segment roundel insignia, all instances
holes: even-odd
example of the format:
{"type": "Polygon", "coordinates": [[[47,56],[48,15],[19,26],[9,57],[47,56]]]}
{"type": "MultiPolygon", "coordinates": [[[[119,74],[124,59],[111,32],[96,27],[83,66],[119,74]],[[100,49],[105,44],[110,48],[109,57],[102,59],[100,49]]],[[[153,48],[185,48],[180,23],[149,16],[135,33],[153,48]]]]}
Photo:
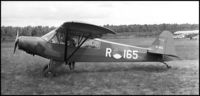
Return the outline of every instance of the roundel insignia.
{"type": "Polygon", "coordinates": [[[120,59],[122,56],[120,54],[116,53],[112,56],[116,59],[120,59]]]}

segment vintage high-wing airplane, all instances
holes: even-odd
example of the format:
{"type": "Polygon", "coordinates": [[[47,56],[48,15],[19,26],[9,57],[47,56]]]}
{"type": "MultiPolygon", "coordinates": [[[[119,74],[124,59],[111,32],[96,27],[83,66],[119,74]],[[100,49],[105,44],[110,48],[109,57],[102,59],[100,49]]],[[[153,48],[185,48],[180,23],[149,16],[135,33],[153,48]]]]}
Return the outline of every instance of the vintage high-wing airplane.
{"type": "MultiPolygon", "coordinates": [[[[18,48],[25,51],[30,54],[34,55],[38,55],[45,58],[50,59],[50,63],[44,67],[43,71],[45,75],[48,73],[54,74],[53,70],[59,66],[65,63],[66,64],[72,65],[76,62],[161,62],[167,66],[167,68],[171,68],[163,61],[166,61],[165,57],[170,56],[177,57],[176,54],[173,43],[173,36],[171,32],[167,31],[163,31],[159,36],[153,43],[149,48],[145,48],[124,44],[109,41],[105,40],[99,38],[104,34],[110,33],[111,34],[116,34],[109,29],[94,25],[80,22],[65,22],[64,24],[41,37],[19,36],[19,34],[17,31],[17,36],[15,41],[14,54],[17,46],[18,48]]],[[[71,66],[70,69],[71,71],[71,66]]]]}

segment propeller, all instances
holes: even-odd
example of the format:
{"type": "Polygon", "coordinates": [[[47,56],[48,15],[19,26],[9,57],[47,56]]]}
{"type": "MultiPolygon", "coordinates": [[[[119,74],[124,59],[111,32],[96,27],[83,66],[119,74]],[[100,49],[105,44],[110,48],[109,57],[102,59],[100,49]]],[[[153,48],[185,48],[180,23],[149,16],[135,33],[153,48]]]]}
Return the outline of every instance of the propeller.
{"type": "Polygon", "coordinates": [[[18,46],[19,38],[19,31],[17,31],[17,35],[15,41],[14,52],[15,54],[16,48],[18,46]]]}

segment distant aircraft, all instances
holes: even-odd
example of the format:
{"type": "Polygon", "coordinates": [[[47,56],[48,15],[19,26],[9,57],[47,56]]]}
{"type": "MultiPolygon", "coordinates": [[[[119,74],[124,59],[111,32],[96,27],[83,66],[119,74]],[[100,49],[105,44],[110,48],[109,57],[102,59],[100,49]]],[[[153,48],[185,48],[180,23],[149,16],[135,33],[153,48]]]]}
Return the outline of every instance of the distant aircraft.
{"type": "Polygon", "coordinates": [[[178,31],[174,32],[174,37],[172,37],[176,39],[183,38],[189,38],[190,40],[193,39],[199,39],[197,37],[199,34],[199,30],[195,30],[191,31],[178,31]]]}
{"type": "Polygon", "coordinates": [[[65,63],[69,65],[70,69],[74,69],[75,62],[161,62],[167,66],[167,69],[171,67],[165,63],[167,56],[177,57],[174,47],[173,40],[173,36],[171,32],[167,31],[162,32],[160,35],[153,43],[149,48],[138,47],[136,46],[118,43],[105,40],[99,38],[104,34],[110,33],[111,34],[117,34],[109,29],[94,25],[80,22],[65,22],[64,24],[41,37],[19,36],[18,31],[15,42],[14,53],[15,52],[17,45],[19,49],[33,55],[37,55],[45,58],[50,59],[50,63],[43,68],[44,75],[52,74],[55,75],[54,69],[60,66],[65,63]]]}

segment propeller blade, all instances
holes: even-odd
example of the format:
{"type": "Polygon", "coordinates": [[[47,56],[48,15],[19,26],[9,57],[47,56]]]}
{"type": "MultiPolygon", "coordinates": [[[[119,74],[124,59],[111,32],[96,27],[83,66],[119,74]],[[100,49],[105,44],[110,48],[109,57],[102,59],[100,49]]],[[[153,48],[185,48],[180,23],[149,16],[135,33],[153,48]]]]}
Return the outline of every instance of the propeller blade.
{"type": "Polygon", "coordinates": [[[15,41],[15,43],[18,39],[19,35],[19,31],[17,31],[17,33],[15,41]]]}
{"type": "Polygon", "coordinates": [[[19,40],[17,38],[17,42],[16,40],[14,48],[14,54],[16,50],[16,48],[18,45],[19,40]]]}
{"type": "Polygon", "coordinates": [[[14,52],[15,53],[17,45],[18,47],[19,38],[18,40],[19,35],[19,31],[17,31],[17,33],[15,41],[14,52]]]}

